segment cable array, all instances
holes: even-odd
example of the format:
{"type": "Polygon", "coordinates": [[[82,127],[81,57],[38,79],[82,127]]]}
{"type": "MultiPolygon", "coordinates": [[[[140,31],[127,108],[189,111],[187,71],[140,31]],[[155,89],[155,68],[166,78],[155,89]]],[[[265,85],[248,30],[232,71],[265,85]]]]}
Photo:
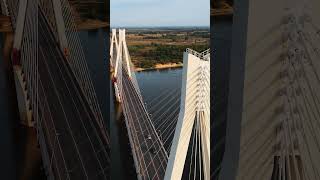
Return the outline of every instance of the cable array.
{"type": "MultiPolygon", "coordinates": [[[[26,92],[27,108],[32,111],[32,118],[35,124],[45,169],[48,177],[58,179],[109,179],[110,160],[109,153],[109,140],[97,101],[89,74],[81,44],[67,1],[29,0],[26,7],[22,38],[20,47],[14,56],[22,64],[16,64],[18,70],[21,65],[21,71],[16,71],[17,75],[23,78],[22,88],[26,92]],[[69,54],[63,51],[63,48],[58,44],[60,35],[57,31],[57,23],[66,23],[66,35],[68,42],[69,54]],[[61,4],[64,20],[64,22],[57,22],[53,6],[53,2],[61,4]]],[[[17,31],[18,14],[21,2],[17,0],[7,1],[14,30],[17,31]]]]}
{"type": "MultiPolygon", "coordinates": [[[[163,179],[167,169],[167,164],[172,147],[174,135],[176,131],[176,126],[179,118],[183,118],[190,122],[186,129],[194,128],[193,138],[197,139],[190,147],[191,150],[197,152],[194,156],[193,152],[190,158],[194,162],[192,166],[193,170],[193,178],[203,177],[208,180],[210,174],[208,164],[210,160],[208,148],[209,144],[207,136],[209,132],[210,102],[210,96],[209,92],[210,86],[210,75],[208,63],[204,64],[200,63],[196,69],[188,74],[188,86],[186,90],[188,94],[187,104],[185,107],[186,114],[182,114],[180,109],[181,103],[180,94],[178,89],[166,89],[160,94],[155,96],[145,103],[142,96],[137,79],[134,72],[134,67],[131,60],[125,38],[125,30],[119,30],[119,41],[117,41],[116,35],[116,31],[112,30],[110,62],[116,70],[113,78],[116,97],[121,104],[130,142],[137,173],[139,179],[163,179]]],[[[199,59],[201,58],[203,62],[210,61],[210,49],[201,53],[197,53],[189,48],[186,53],[196,54],[199,59]]],[[[177,155],[178,160],[181,155],[177,155]]]]}
{"type": "Polygon", "coordinates": [[[253,58],[254,62],[247,62],[246,70],[245,91],[254,92],[251,94],[245,94],[243,117],[241,125],[240,153],[237,179],[294,179],[320,179],[319,159],[320,155],[319,132],[320,125],[319,120],[320,115],[319,104],[319,92],[320,84],[319,73],[320,65],[318,61],[319,57],[319,46],[320,30],[317,24],[315,13],[312,9],[311,4],[316,4],[316,1],[310,0],[304,0],[302,1],[286,1],[286,5],[284,9],[284,16],[281,20],[281,24],[274,29],[272,33],[281,32],[274,43],[277,43],[272,51],[267,51],[266,56],[280,52],[278,57],[267,62],[258,61],[264,58],[263,53],[257,58],[253,58]],[[263,88],[257,85],[263,83],[263,88]],[[254,77],[248,74],[253,73],[254,77]]]}

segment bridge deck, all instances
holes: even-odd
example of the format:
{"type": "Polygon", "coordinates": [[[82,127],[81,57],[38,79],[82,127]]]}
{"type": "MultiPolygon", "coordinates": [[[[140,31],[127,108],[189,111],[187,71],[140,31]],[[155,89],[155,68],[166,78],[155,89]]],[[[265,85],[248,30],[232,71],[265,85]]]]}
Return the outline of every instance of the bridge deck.
{"type": "Polygon", "coordinates": [[[92,111],[77,81],[60,49],[56,40],[55,40],[43,14],[39,14],[39,60],[38,65],[40,82],[39,85],[39,95],[41,108],[40,115],[42,117],[39,124],[42,131],[43,131],[53,173],[56,179],[108,179],[109,175],[109,167],[108,146],[102,137],[102,133],[97,125],[92,111]]]}
{"type": "Polygon", "coordinates": [[[126,102],[121,103],[124,108],[124,112],[128,116],[125,118],[129,135],[132,140],[133,141],[131,145],[134,156],[136,156],[136,166],[138,163],[139,167],[136,167],[140,173],[141,179],[151,180],[152,179],[162,180],[164,176],[167,162],[167,156],[162,144],[159,139],[155,130],[151,124],[143,103],[139,97],[138,92],[135,88],[132,81],[128,75],[125,69],[123,67],[123,82],[122,80],[123,86],[122,100],[126,102]]]}

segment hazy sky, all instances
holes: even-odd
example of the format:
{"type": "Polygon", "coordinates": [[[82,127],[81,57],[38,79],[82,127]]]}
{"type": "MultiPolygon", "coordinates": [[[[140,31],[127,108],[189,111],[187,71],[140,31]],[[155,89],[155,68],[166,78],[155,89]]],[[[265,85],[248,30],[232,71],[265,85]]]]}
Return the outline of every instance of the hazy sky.
{"type": "Polygon", "coordinates": [[[111,0],[110,15],[111,26],[209,26],[210,22],[210,0],[111,0]]]}

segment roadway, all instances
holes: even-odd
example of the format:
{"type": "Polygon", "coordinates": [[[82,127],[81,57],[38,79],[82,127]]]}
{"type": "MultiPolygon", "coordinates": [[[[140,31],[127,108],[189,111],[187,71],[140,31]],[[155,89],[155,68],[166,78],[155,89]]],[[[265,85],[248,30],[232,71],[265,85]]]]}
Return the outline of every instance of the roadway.
{"type": "Polygon", "coordinates": [[[39,37],[38,66],[39,74],[39,113],[40,115],[39,132],[43,132],[48,155],[51,168],[56,179],[74,179],[78,180],[85,179],[109,179],[109,148],[107,142],[103,139],[103,135],[94,118],[94,114],[69,65],[51,31],[44,16],[40,12],[39,17],[39,25],[38,29],[39,37]]]}
{"type": "Polygon", "coordinates": [[[122,72],[122,77],[123,91],[121,95],[122,104],[126,118],[125,118],[128,131],[128,134],[133,141],[131,145],[133,153],[136,158],[134,158],[139,167],[136,167],[143,180],[163,180],[165,172],[168,158],[162,143],[157,134],[151,123],[151,121],[147,114],[147,112],[142,101],[139,97],[138,91],[135,88],[132,81],[128,75],[125,69],[123,67],[122,72]]]}

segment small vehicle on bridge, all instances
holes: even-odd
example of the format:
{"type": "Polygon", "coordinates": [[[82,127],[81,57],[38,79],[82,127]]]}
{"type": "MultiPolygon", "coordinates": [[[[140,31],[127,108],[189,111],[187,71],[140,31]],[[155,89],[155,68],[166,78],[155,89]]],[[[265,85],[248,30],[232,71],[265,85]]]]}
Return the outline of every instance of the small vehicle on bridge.
{"type": "Polygon", "coordinates": [[[148,140],[152,140],[150,133],[147,137],[148,140]]]}

